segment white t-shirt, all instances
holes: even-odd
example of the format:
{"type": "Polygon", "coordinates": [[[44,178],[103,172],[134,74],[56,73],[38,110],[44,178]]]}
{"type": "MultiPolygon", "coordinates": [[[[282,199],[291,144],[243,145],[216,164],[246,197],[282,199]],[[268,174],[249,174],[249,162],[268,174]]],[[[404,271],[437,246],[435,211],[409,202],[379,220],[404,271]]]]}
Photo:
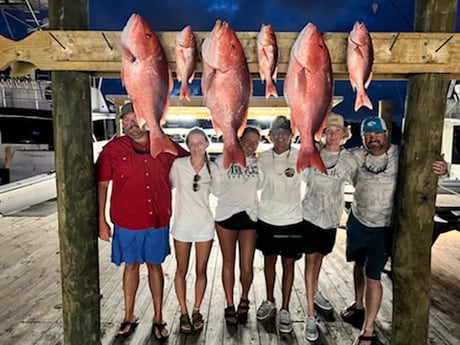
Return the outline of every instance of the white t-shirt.
{"type": "Polygon", "coordinates": [[[355,189],[353,197],[352,210],[355,217],[363,224],[369,227],[387,227],[391,225],[394,200],[394,195],[396,187],[399,159],[399,151],[398,147],[392,144],[385,154],[378,156],[371,155],[368,150],[362,147],[351,150],[357,160],[358,168],[355,183],[354,182],[355,189]]]}
{"type": "Polygon", "coordinates": [[[176,159],[173,163],[170,173],[170,179],[172,187],[176,189],[171,230],[171,234],[173,238],[184,242],[194,242],[207,241],[213,239],[215,226],[212,212],[209,203],[209,196],[212,191],[214,193],[215,187],[218,183],[218,168],[213,162],[209,162],[209,166],[212,174],[212,180],[205,163],[198,173],[200,179],[197,183],[200,188],[196,191],[193,190],[195,172],[190,161],[191,157],[182,157],[176,159]]]}
{"type": "Polygon", "coordinates": [[[308,221],[323,229],[330,229],[338,227],[340,222],[344,206],[344,186],[346,182],[351,184],[357,168],[357,163],[352,153],[345,148],[338,152],[333,152],[323,149],[320,152],[322,159],[327,169],[327,175],[315,168],[311,168],[305,169],[302,173],[303,180],[306,184],[305,193],[302,201],[303,213],[303,218],[308,221]]]}
{"type": "Polygon", "coordinates": [[[279,155],[271,149],[260,154],[258,162],[259,170],[259,188],[261,188],[261,192],[258,211],[258,218],[266,223],[277,226],[282,226],[296,224],[302,221],[301,192],[301,174],[297,173],[296,169],[296,165],[298,154],[298,149],[291,147],[289,150],[279,155]]]}
{"type": "Polygon", "coordinates": [[[258,204],[257,191],[259,176],[256,156],[246,157],[246,168],[242,168],[236,165],[232,165],[228,170],[224,169],[223,164],[223,156],[221,155],[215,161],[219,169],[220,176],[217,194],[217,204],[215,212],[215,217],[216,221],[222,221],[227,219],[238,212],[246,211],[252,221],[257,221],[257,210],[258,204]]]}

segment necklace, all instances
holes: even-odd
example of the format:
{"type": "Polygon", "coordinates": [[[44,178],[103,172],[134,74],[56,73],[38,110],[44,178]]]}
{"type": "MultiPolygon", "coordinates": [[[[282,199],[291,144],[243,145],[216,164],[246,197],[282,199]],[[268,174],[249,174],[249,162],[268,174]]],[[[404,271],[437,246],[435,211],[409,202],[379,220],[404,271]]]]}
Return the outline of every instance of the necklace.
{"type": "MultiPolygon", "coordinates": [[[[337,164],[340,158],[340,155],[343,149],[341,148],[340,148],[335,159],[335,161],[333,161],[333,163],[328,166],[325,166],[327,170],[334,169],[337,164]]],[[[330,151],[329,151],[324,148],[320,150],[322,151],[325,150],[325,152],[330,152],[332,157],[332,153],[335,153],[330,151]]],[[[327,163],[324,160],[323,158],[323,163],[327,163]]]]}
{"type": "Polygon", "coordinates": [[[368,157],[370,153],[371,152],[367,152],[365,155],[364,160],[362,167],[367,171],[371,173],[376,174],[384,173],[386,170],[388,166],[389,161],[388,154],[389,153],[385,152],[384,157],[384,164],[381,166],[375,166],[371,163],[368,162],[368,157]]]}

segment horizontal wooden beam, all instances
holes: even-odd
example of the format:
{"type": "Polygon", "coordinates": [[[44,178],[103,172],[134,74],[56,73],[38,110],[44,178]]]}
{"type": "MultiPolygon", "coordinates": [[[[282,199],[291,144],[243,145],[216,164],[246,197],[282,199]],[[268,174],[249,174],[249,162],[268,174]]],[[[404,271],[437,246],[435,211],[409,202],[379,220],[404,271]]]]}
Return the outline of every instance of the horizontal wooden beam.
{"type": "MultiPolygon", "coordinates": [[[[49,71],[91,71],[94,75],[118,77],[121,66],[121,55],[115,43],[120,39],[121,31],[51,31],[37,31],[20,41],[13,41],[0,36],[0,71],[11,65],[18,76],[36,68],[49,71]]],[[[402,79],[411,74],[424,73],[448,73],[452,79],[460,79],[460,33],[388,33],[371,33],[374,49],[374,79],[402,79]]],[[[346,58],[346,50],[348,33],[325,33],[324,37],[331,54],[334,74],[337,79],[347,79],[346,58]]],[[[258,76],[256,45],[257,32],[236,32],[244,48],[250,70],[254,77],[258,76]]],[[[299,33],[293,32],[278,32],[277,37],[280,50],[279,78],[283,78],[287,68],[290,49],[299,33]]],[[[175,56],[174,49],[177,32],[157,32],[165,50],[169,64],[173,72],[175,71],[175,56]]],[[[195,32],[200,51],[202,42],[210,32],[195,32]]],[[[197,76],[201,74],[202,66],[199,61],[197,68],[197,76]]]]}

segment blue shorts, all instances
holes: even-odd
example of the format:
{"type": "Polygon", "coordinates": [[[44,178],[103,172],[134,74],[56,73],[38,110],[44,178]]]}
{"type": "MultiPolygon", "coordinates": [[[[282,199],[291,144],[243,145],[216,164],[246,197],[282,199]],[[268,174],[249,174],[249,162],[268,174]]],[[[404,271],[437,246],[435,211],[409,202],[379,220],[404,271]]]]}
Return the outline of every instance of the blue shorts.
{"type": "Polygon", "coordinates": [[[112,253],[111,258],[113,263],[119,266],[123,262],[129,264],[146,262],[153,264],[160,264],[164,262],[166,256],[170,254],[169,235],[169,225],[159,229],[151,228],[143,230],[129,230],[116,225],[114,225],[114,229],[112,243],[112,253]]]}
{"type": "Polygon", "coordinates": [[[381,274],[390,255],[391,249],[391,228],[387,227],[370,228],[359,222],[351,211],[347,223],[347,236],[346,257],[347,261],[354,261],[360,266],[365,266],[365,276],[376,281],[381,279],[381,274]]]}

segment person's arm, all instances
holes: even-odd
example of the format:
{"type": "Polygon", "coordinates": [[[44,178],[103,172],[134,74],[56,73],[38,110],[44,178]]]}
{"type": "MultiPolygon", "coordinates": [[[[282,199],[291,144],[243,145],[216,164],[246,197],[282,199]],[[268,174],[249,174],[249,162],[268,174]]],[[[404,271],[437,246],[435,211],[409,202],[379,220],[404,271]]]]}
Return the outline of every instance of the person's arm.
{"type": "Polygon", "coordinates": [[[98,201],[98,235],[100,239],[106,241],[110,241],[111,235],[111,230],[109,225],[106,219],[105,210],[106,210],[107,196],[109,181],[102,181],[98,183],[97,199],[98,201]]]}
{"type": "Polygon", "coordinates": [[[444,158],[444,154],[441,154],[440,159],[435,160],[432,164],[432,170],[436,175],[441,176],[446,175],[448,172],[448,164],[445,160],[444,158]]]}

